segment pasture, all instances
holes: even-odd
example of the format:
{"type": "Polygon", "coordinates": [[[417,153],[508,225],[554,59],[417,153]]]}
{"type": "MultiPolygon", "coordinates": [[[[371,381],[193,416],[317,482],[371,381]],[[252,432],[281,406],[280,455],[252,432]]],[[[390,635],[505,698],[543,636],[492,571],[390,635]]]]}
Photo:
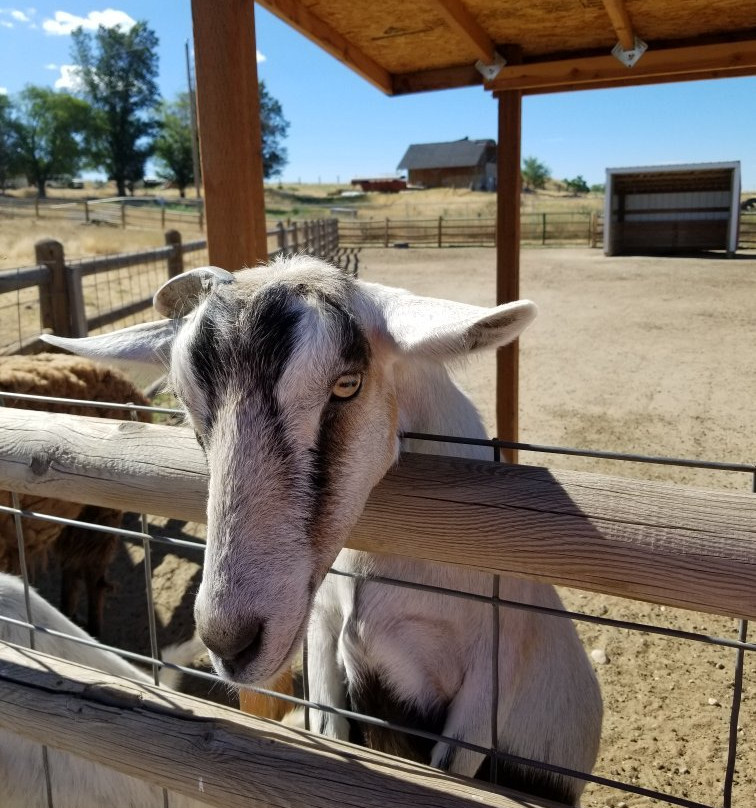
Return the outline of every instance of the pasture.
{"type": "MultiPolygon", "coordinates": [[[[521,339],[520,440],[541,444],[748,463],[756,460],[756,438],[750,424],[756,390],[756,359],[749,347],[756,321],[753,304],[756,280],[756,255],[743,255],[731,260],[709,257],[669,259],[605,258],[598,249],[524,249],[521,270],[522,295],[538,302],[541,315],[521,339]]],[[[607,709],[597,773],[714,805],[719,802],[726,751],[734,652],[625,630],[579,624],[586,648],[604,651],[607,662],[596,664],[607,709]]],[[[493,249],[370,249],[361,252],[360,277],[408,288],[415,292],[487,305],[495,301],[493,249]]],[[[736,638],[738,628],[732,620],[567,590],[562,592],[568,607],[586,613],[736,638]]],[[[144,651],[148,648],[143,586],[135,573],[143,562],[139,550],[122,551],[111,577],[119,583],[109,602],[103,641],[144,651]]],[[[161,633],[167,642],[186,632],[191,620],[191,601],[200,577],[197,562],[166,552],[154,559],[154,589],[161,633]]],[[[637,476],[705,487],[749,491],[753,480],[744,475],[522,453],[519,462],[637,476]]],[[[740,719],[740,747],[734,805],[748,805],[756,799],[756,662],[746,654],[746,687],[740,719]]],[[[481,406],[490,434],[494,434],[494,362],[486,357],[458,369],[459,380],[481,406]]],[[[653,805],[649,800],[589,785],[583,804],[589,808],[653,805]]],[[[174,532],[202,532],[193,525],[168,525],[174,532]]]]}

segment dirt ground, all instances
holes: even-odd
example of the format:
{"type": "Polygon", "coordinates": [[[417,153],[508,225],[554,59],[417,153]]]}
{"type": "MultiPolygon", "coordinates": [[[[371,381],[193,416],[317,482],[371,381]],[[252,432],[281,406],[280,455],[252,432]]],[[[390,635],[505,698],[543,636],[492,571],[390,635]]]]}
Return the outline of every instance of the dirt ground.
{"type": "MultiPolygon", "coordinates": [[[[756,255],[721,258],[605,258],[600,251],[584,249],[537,249],[522,252],[521,293],[539,303],[540,316],[521,340],[520,439],[532,443],[736,462],[756,461],[756,431],[751,426],[756,380],[756,353],[751,346],[756,328],[756,255]]],[[[735,652],[643,633],[579,624],[587,649],[604,651],[606,661],[595,665],[606,701],[601,754],[594,773],[712,805],[721,805],[735,652]]],[[[487,305],[495,303],[495,257],[492,249],[364,249],[360,256],[360,276],[431,295],[487,305]]],[[[152,560],[160,644],[184,638],[191,630],[191,601],[200,579],[199,559],[182,558],[156,549],[152,560]]],[[[148,650],[144,600],[143,557],[138,550],[119,554],[103,640],[144,651],[148,650]]],[[[566,606],[577,611],[730,637],[738,634],[735,621],[565,589],[566,606]]],[[[674,481],[688,485],[749,491],[750,476],[521,453],[520,462],[674,481]]],[[[746,654],[746,685],[739,725],[739,754],[733,806],[756,805],[756,662],[746,654]]],[[[493,359],[485,356],[458,370],[460,381],[478,402],[490,431],[494,435],[493,359]]],[[[589,808],[662,805],[645,797],[590,785],[582,803],[589,808]]],[[[172,533],[197,533],[196,528],[175,523],[167,526],[172,533]]],[[[214,696],[224,698],[223,687],[216,686],[214,696]]]]}

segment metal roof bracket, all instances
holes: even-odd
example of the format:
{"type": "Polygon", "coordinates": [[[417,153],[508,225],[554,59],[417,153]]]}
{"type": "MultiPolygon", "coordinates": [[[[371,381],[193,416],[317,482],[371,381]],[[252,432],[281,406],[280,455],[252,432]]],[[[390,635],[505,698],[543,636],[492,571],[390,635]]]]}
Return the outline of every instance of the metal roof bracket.
{"type": "Polygon", "coordinates": [[[506,60],[499,53],[495,52],[493,63],[487,64],[480,60],[476,61],[475,67],[482,75],[486,81],[491,81],[497,77],[503,67],[507,64],[506,60]]]}
{"type": "Polygon", "coordinates": [[[627,67],[632,68],[638,61],[648,48],[648,44],[636,36],[634,39],[634,46],[630,49],[624,49],[619,41],[611,51],[611,54],[627,67]]]}

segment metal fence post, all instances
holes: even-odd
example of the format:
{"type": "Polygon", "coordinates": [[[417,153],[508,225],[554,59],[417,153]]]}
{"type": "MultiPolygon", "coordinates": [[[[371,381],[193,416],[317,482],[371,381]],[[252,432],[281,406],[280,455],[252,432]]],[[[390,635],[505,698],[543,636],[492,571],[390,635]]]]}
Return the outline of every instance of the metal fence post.
{"type": "Polygon", "coordinates": [[[167,262],[168,277],[171,278],[183,273],[184,269],[183,262],[183,253],[181,235],[179,231],[175,230],[170,230],[165,232],[165,244],[172,249],[172,254],[168,257],[167,262]]]}

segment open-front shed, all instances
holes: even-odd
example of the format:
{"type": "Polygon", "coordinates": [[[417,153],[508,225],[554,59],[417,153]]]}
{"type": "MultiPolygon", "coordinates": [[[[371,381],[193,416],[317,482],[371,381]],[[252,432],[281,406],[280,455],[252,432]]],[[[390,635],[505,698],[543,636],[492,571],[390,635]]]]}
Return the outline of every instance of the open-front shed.
{"type": "MultiPolygon", "coordinates": [[[[556,4],[548,0],[375,0],[369,4],[342,0],[320,0],[316,3],[293,0],[261,0],[261,4],[384,92],[393,95],[476,85],[493,94],[499,106],[497,249],[497,296],[500,303],[519,297],[520,176],[522,95],[688,80],[756,75],[756,17],[752,1],[728,0],[570,0],[556,4]]],[[[267,257],[253,3],[249,0],[192,0],[207,230],[211,263],[233,270],[267,257]]],[[[517,345],[500,350],[498,381],[498,436],[504,440],[517,438],[517,345]]]]}
{"type": "Polygon", "coordinates": [[[740,201],[740,163],[735,162],[607,169],[604,226],[604,252],[608,255],[657,253],[661,254],[684,253],[699,250],[722,250],[733,256],[737,247],[740,201]]]}

